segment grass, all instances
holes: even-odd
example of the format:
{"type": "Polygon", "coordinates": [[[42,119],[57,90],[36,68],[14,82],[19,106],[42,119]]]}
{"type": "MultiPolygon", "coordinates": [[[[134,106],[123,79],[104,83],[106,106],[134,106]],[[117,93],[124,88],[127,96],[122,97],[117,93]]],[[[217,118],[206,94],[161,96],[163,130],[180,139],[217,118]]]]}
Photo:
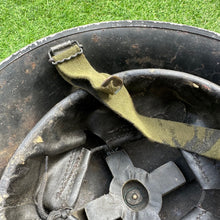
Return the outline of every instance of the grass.
{"type": "Polygon", "coordinates": [[[218,32],[220,32],[220,0],[123,0],[40,0],[0,0],[0,61],[23,47],[38,39],[63,30],[77,26],[97,22],[115,20],[149,20],[164,21],[185,24],[203,28],[218,32]]]}

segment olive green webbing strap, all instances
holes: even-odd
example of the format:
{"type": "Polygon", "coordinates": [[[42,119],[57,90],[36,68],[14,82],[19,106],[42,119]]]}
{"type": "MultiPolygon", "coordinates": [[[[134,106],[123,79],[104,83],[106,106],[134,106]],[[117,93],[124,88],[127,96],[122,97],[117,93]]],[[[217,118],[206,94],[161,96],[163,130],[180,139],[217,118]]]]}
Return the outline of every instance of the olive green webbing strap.
{"type": "MultiPolygon", "coordinates": [[[[77,86],[87,91],[98,99],[117,114],[131,123],[145,136],[149,139],[156,142],[168,145],[172,147],[179,148],[193,152],[215,159],[220,159],[220,130],[201,127],[166,120],[146,117],[141,115],[136,112],[133,102],[128,92],[119,77],[113,76],[106,73],[99,73],[90,65],[85,56],[82,54],[70,60],[56,65],[57,69],[63,78],[73,85],[77,86]]],[[[66,57],[70,57],[73,53],[74,55],[80,48],[76,45],[53,57],[56,62],[66,57]]]]}

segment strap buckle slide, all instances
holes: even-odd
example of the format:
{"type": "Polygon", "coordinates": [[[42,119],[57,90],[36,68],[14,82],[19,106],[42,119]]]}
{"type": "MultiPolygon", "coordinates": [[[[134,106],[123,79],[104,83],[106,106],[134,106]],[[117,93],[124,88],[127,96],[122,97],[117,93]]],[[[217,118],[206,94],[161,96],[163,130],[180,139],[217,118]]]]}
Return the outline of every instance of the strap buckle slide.
{"type": "Polygon", "coordinates": [[[66,61],[68,61],[83,53],[83,47],[82,45],[77,42],[79,41],[74,40],[70,40],[68,41],[67,41],[63,43],[57,45],[50,48],[49,52],[48,50],[49,62],[52,63],[54,65],[60,64],[66,61]],[[79,51],[72,55],[61,60],[55,61],[52,57],[62,52],[69,47],[74,46],[72,45],[77,45],[79,47],[79,51]]]}

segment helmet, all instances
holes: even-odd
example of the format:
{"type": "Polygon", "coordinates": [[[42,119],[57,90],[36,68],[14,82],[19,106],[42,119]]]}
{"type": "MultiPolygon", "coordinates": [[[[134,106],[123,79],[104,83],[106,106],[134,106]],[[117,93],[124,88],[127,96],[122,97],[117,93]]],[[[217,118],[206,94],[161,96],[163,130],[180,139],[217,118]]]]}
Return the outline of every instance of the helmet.
{"type": "MultiPolygon", "coordinates": [[[[220,165],[219,161],[203,157],[196,154],[173,148],[153,142],[144,137],[133,125],[110,110],[98,100],[83,90],[71,87],[62,80],[51,66],[45,62],[45,56],[41,59],[35,58],[55,42],[49,42],[44,46],[40,46],[35,50],[31,50],[21,62],[3,63],[3,72],[7,76],[5,69],[15,69],[16,65],[23,66],[18,71],[32,78],[24,80],[30,90],[23,88],[17,89],[17,96],[24,96],[26,103],[20,102],[16,109],[11,108],[20,100],[13,100],[7,104],[12,116],[18,120],[24,131],[20,131],[16,126],[19,138],[25,136],[31,125],[25,125],[29,120],[33,111],[33,117],[44,115],[28,134],[14,153],[3,172],[0,183],[1,219],[187,219],[219,219],[220,189],[220,165]],[[30,103],[36,103],[33,110],[30,103]],[[44,113],[57,102],[52,109],[44,113]],[[29,112],[26,119],[24,113],[29,112]],[[20,111],[21,106],[25,112],[20,111]],[[33,78],[34,73],[38,74],[33,78]]],[[[96,25],[91,27],[82,27],[82,31],[74,36],[79,41],[83,43],[85,54],[93,66],[98,70],[112,73],[119,72],[115,75],[122,79],[133,100],[136,109],[140,114],[154,118],[158,118],[219,129],[220,89],[218,85],[218,55],[213,53],[219,45],[219,38],[216,34],[210,37],[208,32],[190,28],[161,23],[133,22],[131,27],[129,22],[103,24],[103,31],[95,30],[96,25]],[[123,37],[118,47],[116,34],[123,37]],[[197,43],[193,48],[189,39],[194,39],[197,43]],[[189,57],[188,53],[195,52],[199,54],[189,57]],[[209,53],[202,52],[200,48],[209,51],[209,53]],[[86,28],[90,28],[90,32],[85,32],[86,28]],[[214,70],[210,70],[214,62],[214,70]],[[147,42],[146,36],[152,42],[147,42]],[[210,54],[209,59],[203,59],[210,54]],[[158,46],[161,51],[157,54],[158,46]],[[88,43],[92,41],[94,45],[88,43]],[[126,26],[127,30],[122,29],[126,26]]],[[[6,129],[13,131],[11,120],[6,129]]],[[[16,78],[9,80],[13,85],[17,83],[16,78]]],[[[2,100],[7,99],[3,95],[2,100]]]]}

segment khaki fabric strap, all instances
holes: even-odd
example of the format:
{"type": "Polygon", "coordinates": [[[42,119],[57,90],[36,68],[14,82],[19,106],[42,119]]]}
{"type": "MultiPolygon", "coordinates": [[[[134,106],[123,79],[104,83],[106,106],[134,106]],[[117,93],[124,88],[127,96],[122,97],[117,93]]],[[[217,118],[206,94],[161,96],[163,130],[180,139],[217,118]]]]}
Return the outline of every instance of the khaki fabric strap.
{"type": "MultiPolygon", "coordinates": [[[[154,118],[146,117],[137,113],[132,100],[120,77],[112,76],[106,73],[99,73],[90,65],[85,56],[82,54],[70,60],[57,65],[56,68],[64,79],[73,85],[77,86],[87,91],[98,99],[114,112],[131,123],[146,137],[152,141],[197,153],[211,158],[220,160],[220,130],[213,129],[195,126],[177,122],[154,118]]],[[[66,57],[69,57],[79,51],[79,47],[75,45],[55,56],[52,58],[56,61],[62,60],[66,57]]]]}

